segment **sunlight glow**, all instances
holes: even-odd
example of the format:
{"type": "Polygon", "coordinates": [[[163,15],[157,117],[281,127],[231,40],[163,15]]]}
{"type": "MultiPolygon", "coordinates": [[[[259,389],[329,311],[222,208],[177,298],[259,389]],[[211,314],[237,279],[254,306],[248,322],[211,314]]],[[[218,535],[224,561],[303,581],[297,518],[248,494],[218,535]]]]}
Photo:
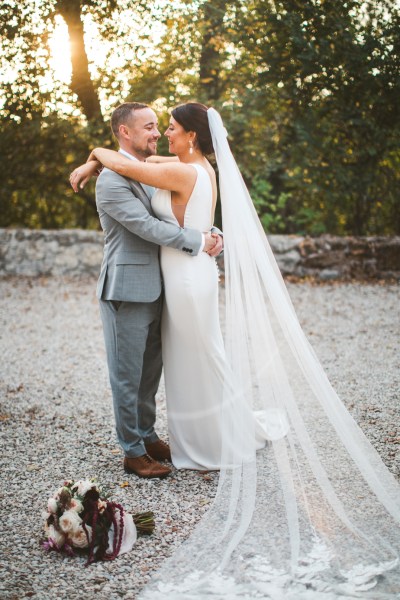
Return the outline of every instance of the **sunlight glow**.
{"type": "Polygon", "coordinates": [[[50,66],[54,73],[54,78],[57,80],[68,84],[71,79],[71,72],[70,49],[67,25],[60,15],[55,17],[55,27],[53,32],[48,41],[51,54],[50,66]]]}

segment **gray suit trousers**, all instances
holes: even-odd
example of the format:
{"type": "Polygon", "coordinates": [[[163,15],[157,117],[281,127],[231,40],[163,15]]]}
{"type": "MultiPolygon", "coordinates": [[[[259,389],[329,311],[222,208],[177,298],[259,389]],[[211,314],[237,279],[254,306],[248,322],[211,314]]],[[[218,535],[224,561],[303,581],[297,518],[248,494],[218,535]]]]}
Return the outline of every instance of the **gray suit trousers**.
{"type": "Polygon", "coordinates": [[[126,457],[137,457],[146,453],[144,442],[150,443],[158,440],[154,427],[156,410],[155,399],[162,370],[160,323],[162,307],[162,295],[154,302],[133,302],[106,300],[100,300],[100,310],[103,326],[110,382],[112,391],[117,437],[126,457]]]}

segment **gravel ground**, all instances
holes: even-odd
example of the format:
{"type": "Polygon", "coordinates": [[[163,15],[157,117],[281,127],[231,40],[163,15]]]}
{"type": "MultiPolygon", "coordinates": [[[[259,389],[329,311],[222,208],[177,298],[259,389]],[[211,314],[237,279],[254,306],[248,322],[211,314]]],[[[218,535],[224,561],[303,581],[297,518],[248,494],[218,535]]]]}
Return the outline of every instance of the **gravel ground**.
{"type": "MultiPolygon", "coordinates": [[[[123,474],[122,455],[115,439],[110,390],[108,384],[101,326],[95,294],[95,280],[33,279],[12,278],[0,281],[1,419],[2,431],[1,456],[3,483],[0,496],[3,507],[0,568],[0,596],[9,599],[36,597],[42,600],[92,598],[101,600],[134,599],[151,574],[187,535],[206,509],[216,489],[217,475],[175,471],[165,480],[143,480],[123,474]],[[82,557],[69,558],[53,553],[45,554],[40,545],[42,534],[42,512],[47,504],[47,498],[66,478],[77,479],[93,476],[111,491],[112,497],[130,511],[153,510],[156,516],[156,529],[153,536],[139,538],[134,550],[109,563],[98,563],[85,569],[82,557]]],[[[336,389],[391,471],[399,478],[400,466],[399,344],[399,287],[395,285],[367,285],[353,284],[319,285],[290,283],[289,290],[301,322],[336,389]]],[[[166,431],[164,392],[161,385],[158,396],[158,431],[162,436],[166,431]]]]}

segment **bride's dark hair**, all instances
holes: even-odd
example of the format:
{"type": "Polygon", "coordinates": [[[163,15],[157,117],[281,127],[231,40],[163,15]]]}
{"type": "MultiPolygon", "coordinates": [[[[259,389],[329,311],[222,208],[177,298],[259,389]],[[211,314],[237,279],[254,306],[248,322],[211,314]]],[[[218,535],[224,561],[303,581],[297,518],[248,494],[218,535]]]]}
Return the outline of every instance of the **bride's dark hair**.
{"type": "Polygon", "coordinates": [[[184,104],[179,105],[173,109],[171,114],[176,121],[184,128],[186,132],[192,131],[196,133],[196,141],[199,148],[203,154],[212,154],[214,150],[209,126],[207,113],[208,107],[203,104],[195,102],[189,102],[184,104]]]}

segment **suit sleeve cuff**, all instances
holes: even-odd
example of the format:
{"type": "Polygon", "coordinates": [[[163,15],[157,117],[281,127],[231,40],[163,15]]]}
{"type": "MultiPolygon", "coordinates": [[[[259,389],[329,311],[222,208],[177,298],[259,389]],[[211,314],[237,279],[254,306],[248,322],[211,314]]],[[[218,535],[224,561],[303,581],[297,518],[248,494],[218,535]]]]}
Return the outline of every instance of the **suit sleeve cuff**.
{"type": "Polygon", "coordinates": [[[202,239],[201,244],[199,250],[199,255],[202,252],[205,246],[205,237],[204,233],[201,233],[202,239]]]}

